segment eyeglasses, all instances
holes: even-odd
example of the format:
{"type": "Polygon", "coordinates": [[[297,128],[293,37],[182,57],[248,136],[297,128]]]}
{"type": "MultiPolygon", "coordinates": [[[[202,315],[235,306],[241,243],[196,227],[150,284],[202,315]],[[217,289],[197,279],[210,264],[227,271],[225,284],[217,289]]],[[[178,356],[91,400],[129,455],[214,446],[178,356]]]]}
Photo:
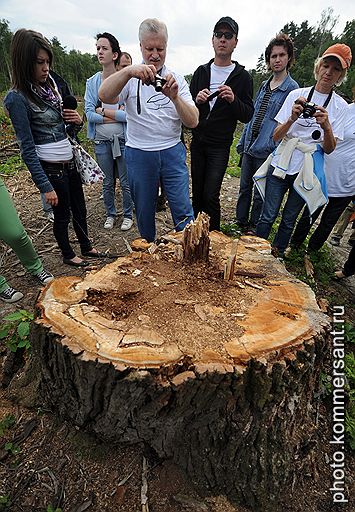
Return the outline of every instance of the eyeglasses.
{"type": "Polygon", "coordinates": [[[235,34],[231,32],[227,32],[217,31],[213,33],[215,34],[214,35],[217,39],[221,39],[223,36],[228,40],[232,39],[235,34]]]}

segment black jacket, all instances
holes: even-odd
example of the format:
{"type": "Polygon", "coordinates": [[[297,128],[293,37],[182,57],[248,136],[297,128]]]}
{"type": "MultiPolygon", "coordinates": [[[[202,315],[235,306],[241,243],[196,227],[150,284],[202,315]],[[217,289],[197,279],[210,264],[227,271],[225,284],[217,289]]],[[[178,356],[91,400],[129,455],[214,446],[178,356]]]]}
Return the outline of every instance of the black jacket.
{"type": "MultiPolygon", "coordinates": [[[[253,115],[254,110],[253,103],[253,82],[251,77],[243,66],[234,61],[236,65],[234,70],[231,73],[225,83],[233,90],[235,97],[234,102],[230,104],[225,100],[218,98],[211,112],[209,102],[202,104],[196,104],[199,111],[199,123],[197,127],[192,130],[194,141],[217,145],[231,145],[237,121],[245,123],[249,122],[253,115]]],[[[210,86],[211,66],[213,58],[209,63],[199,66],[193,75],[190,86],[190,89],[194,102],[199,91],[210,86]]]]}

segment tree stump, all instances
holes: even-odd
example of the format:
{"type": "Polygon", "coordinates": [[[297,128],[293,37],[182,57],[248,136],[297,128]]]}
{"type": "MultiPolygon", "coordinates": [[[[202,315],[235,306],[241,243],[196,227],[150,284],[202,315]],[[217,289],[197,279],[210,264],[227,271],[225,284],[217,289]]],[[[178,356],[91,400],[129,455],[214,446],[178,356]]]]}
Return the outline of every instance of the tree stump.
{"type": "Polygon", "coordinates": [[[232,252],[233,241],[220,233],[212,232],[209,262],[191,265],[176,261],[174,243],[167,243],[153,254],[135,252],[88,274],[84,279],[73,277],[57,278],[44,289],[38,300],[38,316],[32,331],[33,359],[41,365],[41,389],[47,401],[62,417],[112,443],[145,443],[163,458],[171,458],[189,474],[202,488],[211,493],[222,492],[241,503],[260,511],[276,510],[279,497],[296,477],[294,460],[301,450],[313,420],[312,402],[325,348],[328,320],[318,307],[313,293],[309,287],[290,275],[279,261],[271,256],[269,243],[256,237],[242,237],[237,246],[234,280],[223,279],[226,262],[232,252]]]}

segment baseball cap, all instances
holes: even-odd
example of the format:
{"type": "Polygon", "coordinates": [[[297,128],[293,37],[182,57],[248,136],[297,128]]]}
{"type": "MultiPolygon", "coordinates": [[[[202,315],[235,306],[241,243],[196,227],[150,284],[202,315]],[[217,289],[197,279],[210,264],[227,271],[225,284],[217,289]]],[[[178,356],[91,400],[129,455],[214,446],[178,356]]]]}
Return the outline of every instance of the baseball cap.
{"type": "Polygon", "coordinates": [[[322,57],[328,57],[332,56],[338,58],[341,64],[343,69],[347,69],[351,66],[352,54],[350,47],[344,44],[340,43],[336,43],[324,51],[322,57]]]}
{"type": "Polygon", "coordinates": [[[236,35],[238,35],[238,32],[239,28],[237,22],[230,17],[228,16],[224,17],[222,17],[216,24],[214,28],[214,32],[215,32],[218,26],[222,24],[225,24],[229,26],[236,35]]]}

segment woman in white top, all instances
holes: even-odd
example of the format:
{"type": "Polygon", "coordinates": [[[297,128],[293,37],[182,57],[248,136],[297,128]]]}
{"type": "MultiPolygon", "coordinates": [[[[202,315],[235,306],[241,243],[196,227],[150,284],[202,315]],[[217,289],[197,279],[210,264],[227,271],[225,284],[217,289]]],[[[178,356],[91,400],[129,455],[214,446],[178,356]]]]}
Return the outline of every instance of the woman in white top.
{"type": "MultiPolygon", "coordinates": [[[[355,201],[355,86],[353,89],[353,101],[347,108],[344,126],[344,139],[338,142],[335,150],[330,155],[325,155],[324,168],[326,177],[329,200],[324,210],[319,224],[309,240],[308,247],[308,251],[316,251],[320,249],[329,236],[332,230],[339,218],[351,201],[355,201]]],[[[324,207],[320,207],[314,214],[310,220],[309,213],[306,209],[303,214],[297,225],[290,244],[292,248],[299,248],[306,238],[314,222],[321,212],[324,207]]]]}
{"type": "Polygon", "coordinates": [[[295,223],[300,212],[306,203],[311,213],[328,200],[324,186],[323,153],[329,154],[335,149],[337,141],[343,139],[344,122],[347,103],[332,88],[342,82],[351,63],[351,50],[346,44],[335,44],[328,48],[316,62],[315,70],[316,86],[297,89],[290,92],[275,119],[279,123],[273,134],[274,141],[282,141],[273,155],[266,179],[265,196],[262,213],[256,228],[256,235],[267,239],[279,211],[285,194],[288,193],[278,230],[273,241],[273,255],[282,257],[288,245],[295,223]]]}
{"type": "Polygon", "coordinates": [[[104,229],[112,229],[117,215],[115,200],[116,179],[119,178],[122,192],[123,208],[123,221],[121,225],[121,230],[129,230],[133,223],[133,203],[131,197],[124,155],[126,127],[126,115],[122,105],[118,104],[106,104],[101,102],[97,93],[103,80],[116,72],[116,67],[120,59],[121,53],[118,41],[112,34],[105,32],[97,35],[96,47],[98,60],[102,66],[102,72],[98,72],[87,80],[85,95],[85,111],[88,121],[87,133],[89,138],[95,141],[95,154],[98,162],[105,175],[103,182],[103,196],[107,219],[104,224],[104,229]]]}
{"type": "Polygon", "coordinates": [[[71,217],[73,221],[73,226],[81,248],[81,254],[85,257],[103,257],[92,246],[88,233],[85,200],[80,175],[77,171],[73,157],[72,147],[66,133],[66,123],[81,129],[82,119],[75,109],[62,109],[62,99],[54,82],[50,76],[53,54],[50,44],[40,33],[31,30],[21,29],[14,34],[11,45],[12,77],[12,88],[4,99],[4,104],[10,116],[21,151],[21,155],[32,176],[33,181],[44,196],[46,203],[53,208],[54,216],[53,231],[65,264],[82,267],[90,264],[76,255],[70,243],[68,229],[71,217]]]}

